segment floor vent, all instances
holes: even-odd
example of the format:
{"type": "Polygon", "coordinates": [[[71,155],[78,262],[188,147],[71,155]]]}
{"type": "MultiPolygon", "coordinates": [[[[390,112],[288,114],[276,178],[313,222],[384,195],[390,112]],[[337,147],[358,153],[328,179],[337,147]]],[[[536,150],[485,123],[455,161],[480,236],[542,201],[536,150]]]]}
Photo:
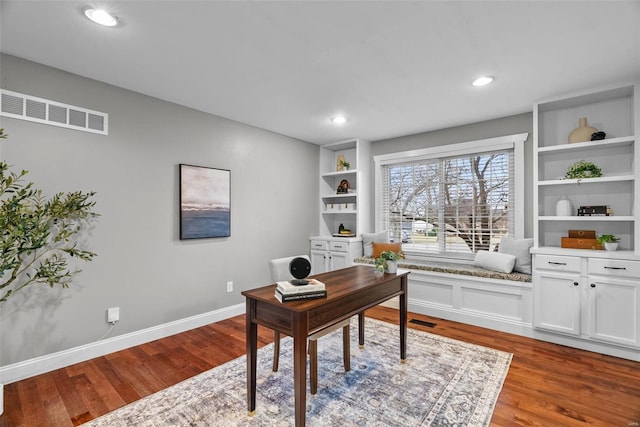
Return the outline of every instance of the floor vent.
{"type": "Polygon", "coordinates": [[[32,96],[6,90],[0,88],[0,116],[8,117],[61,127],[105,135],[108,135],[108,114],[32,96]]]}
{"type": "Polygon", "coordinates": [[[412,319],[408,321],[410,322],[408,323],[412,323],[432,328],[438,325],[435,323],[425,321],[416,319],[412,319]]]}

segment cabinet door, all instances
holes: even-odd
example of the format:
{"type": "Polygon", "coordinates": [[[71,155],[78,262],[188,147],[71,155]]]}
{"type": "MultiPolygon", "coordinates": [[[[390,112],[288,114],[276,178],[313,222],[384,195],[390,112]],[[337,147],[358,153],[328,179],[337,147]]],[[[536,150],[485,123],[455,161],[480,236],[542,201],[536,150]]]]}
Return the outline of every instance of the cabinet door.
{"type": "Polygon", "coordinates": [[[596,276],[589,276],[588,286],[589,298],[589,309],[588,313],[589,319],[589,335],[591,339],[630,346],[640,347],[640,315],[638,311],[640,307],[640,285],[634,281],[596,276]]]}
{"type": "Polygon", "coordinates": [[[534,327],[572,335],[580,335],[580,278],[578,274],[564,274],[535,271],[534,276],[534,327]]]}
{"type": "Polygon", "coordinates": [[[328,271],[329,257],[328,252],[323,250],[321,251],[315,250],[311,250],[310,255],[312,270],[311,274],[319,274],[328,271]]]}
{"type": "Polygon", "coordinates": [[[330,255],[331,264],[330,269],[333,270],[341,269],[349,266],[349,262],[348,253],[344,252],[331,252],[330,255]]]}

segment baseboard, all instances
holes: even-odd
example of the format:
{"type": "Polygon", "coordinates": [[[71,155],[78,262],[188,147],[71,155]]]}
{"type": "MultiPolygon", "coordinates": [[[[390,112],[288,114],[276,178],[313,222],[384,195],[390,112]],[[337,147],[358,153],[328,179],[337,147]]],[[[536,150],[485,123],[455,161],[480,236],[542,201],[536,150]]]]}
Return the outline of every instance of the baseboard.
{"type": "Polygon", "coordinates": [[[532,337],[533,333],[533,329],[531,324],[517,319],[512,319],[490,314],[459,310],[441,306],[424,301],[410,298],[408,304],[408,310],[415,313],[422,314],[434,317],[500,331],[528,337],[532,337]]]}
{"type": "Polygon", "coordinates": [[[232,306],[197,315],[99,341],[5,366],[0,367],[0,383],[8,384],[37,375],[121,350],[186,331],[245,313],[245,303],[232,306]]]}

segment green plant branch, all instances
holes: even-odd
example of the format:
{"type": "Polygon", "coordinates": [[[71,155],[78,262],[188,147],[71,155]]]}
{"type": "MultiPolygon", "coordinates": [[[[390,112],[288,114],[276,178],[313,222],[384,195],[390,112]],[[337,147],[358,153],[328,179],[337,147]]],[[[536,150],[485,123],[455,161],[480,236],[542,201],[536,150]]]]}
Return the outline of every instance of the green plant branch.
{"type": "MultiPolygon", "coordinates": [[[[0,302],[7,301],[10,296],[30,285],[37,283],[47,284],[51,287],[58,285],[68,288],[74,275],[82,270],[71,271],[68,267],[68,259],[73,257],[90,262],[97,254],[79,247],[76,238],[98,215],[92,211],[95,206],[94,192],[83,193],[79,191],[56,194],[48,200],[42,196],[41,190],[35,189],[33,183],[23,180],[28,171],[23,170],[19,173],[12,172],[4,161],[0,163],[0,290],[4,290],[0,302]]],[[[0,138],[5,138],[4,130],[0,128],[0,138]]]]}

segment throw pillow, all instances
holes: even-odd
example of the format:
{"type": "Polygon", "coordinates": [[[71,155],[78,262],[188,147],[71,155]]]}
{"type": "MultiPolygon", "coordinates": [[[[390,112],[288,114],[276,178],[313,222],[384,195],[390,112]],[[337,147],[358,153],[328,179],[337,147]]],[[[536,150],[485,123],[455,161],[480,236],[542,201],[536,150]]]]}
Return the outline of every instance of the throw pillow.
{"type": "Polygon", "coordinates": [[[515,264],[516,258],[514,255],[506,254],[498,252],[478,251],[475,258],[474,264],[479,267],[489,270],[507,273],[511,273],[515,264]]]}
{"type": "Polygon", "coordinates": [[[373,249],[372,242],[383,243],[388,243],[388,234],[387,230],[376,233],[361,233],[363,241],[363,257],[373,257],[373,249]]]}
{"type": "Polygon", "coordinates": [[[499,246],[499,252],[516,256],[514,271],[528,274],[532,274],[532,257],[530,253],[530,250],[533,245],[533,238],[518,239],[508,236],[503,236],[499,246]]]}
{"type": "Polygon", "coordinates": [[[387,251],[401,252],[401,243],[379,243],[376,242],[372,243],[373,249],[372,254],[373,258],[378,258],[382,252],[387,251]]]}

